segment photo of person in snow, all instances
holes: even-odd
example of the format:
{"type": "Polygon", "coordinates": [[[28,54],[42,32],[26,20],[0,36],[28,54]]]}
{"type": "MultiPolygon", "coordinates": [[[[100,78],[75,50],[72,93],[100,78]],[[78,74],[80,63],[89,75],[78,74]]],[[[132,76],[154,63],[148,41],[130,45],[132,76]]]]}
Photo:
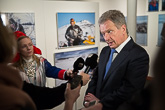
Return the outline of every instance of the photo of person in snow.
{"type": "Polygon", "coordinates": [[[83,32],[81,28],[77,25],[76,26],[75,21],[72,17],[70,20],[70,24],[71,24],[67,29],[65,34],[65,38],[66,38],[68,42],[68,46],[80,45],[82,40],[81,38],[83,34],[83,32]]]}

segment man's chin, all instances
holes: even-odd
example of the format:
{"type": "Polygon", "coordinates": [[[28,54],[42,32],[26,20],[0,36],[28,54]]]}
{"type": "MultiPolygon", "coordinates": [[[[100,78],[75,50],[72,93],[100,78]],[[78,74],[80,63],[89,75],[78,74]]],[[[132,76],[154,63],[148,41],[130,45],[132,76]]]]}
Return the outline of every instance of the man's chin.
{"type": "Polygon", "coordinates": [[[109,44],[108,44],[110,48],[113,48],[113,46],[109,44]]]}
{"type": "Polygon", "coordinates": [[[114,46],[110,45],[108,46],[111,48],[116,48],[114,46]]]}

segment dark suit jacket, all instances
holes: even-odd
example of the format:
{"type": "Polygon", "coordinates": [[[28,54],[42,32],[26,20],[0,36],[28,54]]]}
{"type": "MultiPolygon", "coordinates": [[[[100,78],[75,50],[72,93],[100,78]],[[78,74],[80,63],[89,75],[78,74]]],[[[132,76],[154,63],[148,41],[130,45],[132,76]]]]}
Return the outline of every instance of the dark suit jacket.
{"type": "Polygon", "coordinates": [[[103,105],[103,110],[114,110],[122,103],[127,100],[137,91],[143,88],[148,72],[149,68],[149,57],[146,51],[142,47],[138,45],[131,39],[123,48],[118,54],[114,60],[111,65],[111,67],[107,74],[105,79],[103,80],[104,75],[107,61],[108,61],[111,49],[107,46],[103,48],[100,55],[98,67],[97,68],[92,79],[89,84],[86,94],[89,93],[93,93],[96,97],[100,99],[100,101],[103,105]]]}

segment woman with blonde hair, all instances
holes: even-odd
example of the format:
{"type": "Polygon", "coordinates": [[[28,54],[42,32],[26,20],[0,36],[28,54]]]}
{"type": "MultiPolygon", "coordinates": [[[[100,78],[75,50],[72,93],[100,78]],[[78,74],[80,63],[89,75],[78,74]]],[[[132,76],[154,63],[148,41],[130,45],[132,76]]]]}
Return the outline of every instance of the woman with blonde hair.
{"type": "Polygon", "coordinates": [[[66,70],[55,67],[57,66],[52,66],[46,59],[41,56],[39,56],[41,54],[41,50],[33,45],[32,40],[27,36],[23,33],[19,31],[16,31],[15,33],[17,41],[18,51],[17,55],[14,60],[14,66],[21,71],[21,76],[23,80],[29,83],[31,83],[38,86],[44,87],[46,83],[46,77],[56,78],[66,80],[70,77],[70,79],[73,75],[71,70],[66,70]],[[39,55],[37,55],[38,53],[39,55]]]}

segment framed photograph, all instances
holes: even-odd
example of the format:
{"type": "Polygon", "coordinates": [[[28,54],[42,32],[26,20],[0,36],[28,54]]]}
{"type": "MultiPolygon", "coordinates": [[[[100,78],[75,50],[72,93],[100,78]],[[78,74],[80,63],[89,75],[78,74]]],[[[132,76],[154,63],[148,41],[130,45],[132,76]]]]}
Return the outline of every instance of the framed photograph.
{"type": "Polygon", "coordinates": [[[9,26],[14,32],[16,31],[20,31],[24,33],[31,38],[32,41],[34,45],[36,45],[36,41],[35,30],[35,22],[34,13],[1,13],[1,18],[2,16],[3,22],[4,24],[9,26]]]}
{"type": "Polygon", "coordinates": [[[136,31],[136,43],[143,46],[147,46],[147,34],[148,20],[148,16],[137,16],[137,20],[136,31]]]}
{"type": "MultiPolygon", "coordinates": [[[[67,52],[55,53],[54,57],[55,61],[53,62],[55,62],[55,66],[63,69],[67,69],[65,70],[69,69],[73,70],[73,66],[75,61],[80,57],[82,57],[84,60],[85,61],[88,55],[93,54],[91,53],[98,54],[98,47],[96,47],[94,48],[86,49],[74,51],[67,52]]],[[[62,85],[60,84],[67,82],[64,80],[56,79],[56,86],[62,85]]],[[[80,71],[85,70],[86,66],[84,66],[82,70],[78,70],[80,71]]],[[[91,72],[90,74],[92,74],[91,72]]]]}
{"type": "Polygon", "coordinates": [[[162,0],[162,11],[165,11],[165,0],[162,0]]]}
{"type": "Polygon", "coordinates": [[[94,45],[95,43],[95,13],[57,13],[57,18],[58,36],[57,34],[58,40],[58,48],[70,47],[74,46],[87,45],[94,45]]]}
{"type": "Polygon", "coordinates": [[[158,11],[159,9],[159,0],[148,0],[148,10],[149,12],[154,11],[158,11]]]}
{"type": "Polygon", "coordinates": [[[158,20],[158,41],[157,45],[160,46],[161,46],[161,45],[163,41],[164,39],[165,41],[165,14],[160,14],[158,18],[159,22],[158,20]]]}

